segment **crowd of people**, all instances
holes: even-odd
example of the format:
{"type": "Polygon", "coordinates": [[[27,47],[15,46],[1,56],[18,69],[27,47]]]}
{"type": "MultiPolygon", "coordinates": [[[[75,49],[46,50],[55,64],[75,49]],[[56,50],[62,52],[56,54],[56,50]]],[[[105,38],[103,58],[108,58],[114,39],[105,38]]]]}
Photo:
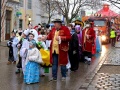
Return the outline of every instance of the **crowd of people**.
{"type": "Polygon", "coordinates": [[[62,25],[62,21],[60,19],[56,19],[53,21],[54,25],[50,30],[50,25],[46,25],[46,28],[45,28],[39,24],[33,28],[32,23],[28,24],[28,29],[27,29],[23,31],[22,30],[18,31],[13,30],[12,35],[12,36],[8,42],[7,44],[9,48],[9,52],[8,65],[13,63],[16,64],[17,64],[17,69],[16,74],[19,74],[22,70],[24,81],[27,84],[36,83],[40,82],[40,76],[45,76],[44,69],[46,69],[40,65],[43,63],[44,63],[40,50],[41,49],[48,50],[50,53],[50,59],[49,61],[52,66],[52,78],[49,80],[52,81],[52,80],[56,81],[57,79],[58,66],[61,66],[61,70],[62,80],[64,81],[66,78],[66,74],[68,69],[69,69],[74,72],[75,72],[78,70],[79,66],[79,62],[84,62],[90,65],[92,59],[92,55],[96,53],[101,51],[101,43],[98,30],[94,30],[94,24],[95,23],[91,22],[85,25],[85,27],[80,26],[82,25],[70,23],[68,26],[62,25]]]}

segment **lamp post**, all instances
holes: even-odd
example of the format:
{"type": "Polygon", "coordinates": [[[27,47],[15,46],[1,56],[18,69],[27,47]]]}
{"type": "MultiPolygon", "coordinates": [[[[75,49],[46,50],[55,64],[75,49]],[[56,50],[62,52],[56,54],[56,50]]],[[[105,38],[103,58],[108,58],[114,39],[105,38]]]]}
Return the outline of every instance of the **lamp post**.
{"type": "Polygon", "coordinates": [[[28,20],[29,22],[27,23],[31,23],[31,19],[32,20],[30,16],[29,16],[28,20]]]}

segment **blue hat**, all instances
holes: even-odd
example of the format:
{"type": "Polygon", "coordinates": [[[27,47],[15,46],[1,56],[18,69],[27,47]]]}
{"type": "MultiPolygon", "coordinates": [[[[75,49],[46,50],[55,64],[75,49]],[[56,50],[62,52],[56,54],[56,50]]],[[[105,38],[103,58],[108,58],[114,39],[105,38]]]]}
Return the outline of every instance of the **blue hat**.
{"type": "Polygon", "coordinates": [[[29,44],[35,46],[36,46],[36,41],[35,40],[31,40],[29,44]]]}

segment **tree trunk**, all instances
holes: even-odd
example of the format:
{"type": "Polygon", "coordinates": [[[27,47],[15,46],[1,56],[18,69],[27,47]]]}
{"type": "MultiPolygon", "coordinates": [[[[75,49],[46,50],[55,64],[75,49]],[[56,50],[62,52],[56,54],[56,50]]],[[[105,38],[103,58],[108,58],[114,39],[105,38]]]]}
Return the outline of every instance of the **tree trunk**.
{"type": "Polygon", "coordinates": [[[50,24],[51,18],[50,13],[48,19],[48,24],[50,24]]]}
{"type": "Polygon", "coordinates": [[[48,19],[48,25],[50,23],[51,19],[51,7],[50,9],[51,5],[49,1],[48,6],[49,6],[48,10],[49,8],[48,19]]]}
{"type": "Polygon", "coordinates": [[[65,17],[67,25],[70,23],[69,18],[67,13],[64,17],[65,17]]]}

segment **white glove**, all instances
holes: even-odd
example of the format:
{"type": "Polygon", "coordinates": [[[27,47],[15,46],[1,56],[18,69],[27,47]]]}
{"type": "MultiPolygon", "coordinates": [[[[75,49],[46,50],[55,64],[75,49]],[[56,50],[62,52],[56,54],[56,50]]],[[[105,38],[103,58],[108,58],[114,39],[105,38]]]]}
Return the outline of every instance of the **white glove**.
{"type": "Polygon", "coordinates": [[[73,53],[74,54],[78,53],[74,50],[73,53]]]}

